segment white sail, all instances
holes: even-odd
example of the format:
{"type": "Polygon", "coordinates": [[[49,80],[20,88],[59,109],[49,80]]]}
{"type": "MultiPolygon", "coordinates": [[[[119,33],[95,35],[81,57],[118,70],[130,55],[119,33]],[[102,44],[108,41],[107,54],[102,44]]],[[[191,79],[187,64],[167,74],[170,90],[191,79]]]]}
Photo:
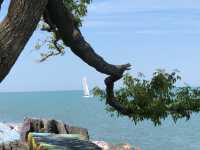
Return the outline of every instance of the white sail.
{"type": "Polygon", "coordinates": [[[85,76],[82,80],[83,90],[84,97],[90,97],[90,93],[87,82],[87,78],[85,76]]]}

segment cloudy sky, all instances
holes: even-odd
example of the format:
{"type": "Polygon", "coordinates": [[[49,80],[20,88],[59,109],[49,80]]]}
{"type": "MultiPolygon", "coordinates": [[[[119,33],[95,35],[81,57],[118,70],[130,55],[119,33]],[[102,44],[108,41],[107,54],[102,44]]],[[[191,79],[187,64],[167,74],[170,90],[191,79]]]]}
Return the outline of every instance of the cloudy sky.
{"type": "MultiPolygon", "coordinates": [[[[88,40],[98,53],[111,63],[117,64],[121,64],[129,62],[133,65],[131,73],[143,72],[146,76],[146,78],[150,78],[153,71],[159,68],[164,68],[169,71],[176,69],[180,70],[183,81],[193,86],[200,86],[200,72],[198,68],[200,61],[200,0],[93,0],[93,2],[89,7],[88,15],[84,19],[83,27],[81,29],[86,39],[88,40]]],[[[31,91],[54,90],[72,90],[81,89],[81,80],[83,76],[87,76],[91,88],[97,85],[104,87],[103,80],[105,76],[97,72],[92,68],[85,64],[69,50],[67,48],[65,56],[52,58],[46,62],[38,64],[36,61],[39,57],[39,52],[33,49],[38,38],[43,38],[45,33],[35,32],[28,44],[10,73],[0,86],[0,91],[31,91]]],[[[6,9],[1,9],[0,18],[2,19],[6,12],[6,9]]],[[[7,0],[4,6],[9,5],[7,0]]]]}

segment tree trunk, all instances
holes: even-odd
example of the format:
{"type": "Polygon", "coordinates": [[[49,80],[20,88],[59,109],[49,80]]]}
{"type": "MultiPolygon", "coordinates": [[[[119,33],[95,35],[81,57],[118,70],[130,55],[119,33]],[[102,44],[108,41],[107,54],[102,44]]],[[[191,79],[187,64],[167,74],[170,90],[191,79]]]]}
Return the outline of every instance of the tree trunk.
{"type": "Polygon", "coordinates": [[[0,82],[2,81],[9,72],[11,68],[14,64],[34,31],[44,11],[47,4],[48,0],[11,0],[10,6],[6,17],[0,25],[0,82]]]}

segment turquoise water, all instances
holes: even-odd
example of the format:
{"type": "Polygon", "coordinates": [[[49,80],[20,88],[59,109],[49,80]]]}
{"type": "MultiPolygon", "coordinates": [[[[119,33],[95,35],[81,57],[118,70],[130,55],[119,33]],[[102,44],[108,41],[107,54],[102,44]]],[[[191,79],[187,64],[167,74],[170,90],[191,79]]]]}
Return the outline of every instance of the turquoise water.
{"type": "Polygon", "coordinates": [[[108,141],[114,143],[130,143],[133,145],[138,146],[143,150],[200,150],[200,143],[199,139],[200,135],[200,129],[199,124],[200,120],[200,116],[196,114],[192,117],[190,121],[186,122],[182,120],[175,124],[169,119],[165,120],[162,126],[158,127],[154,127],[152,123],[147,121],[141,123],[136,126],[129,120],[126,117],[122,118],[110,117],[110,114],[106,113],[105,108],[103,102],[98,101],[96,98],[91,98],[87,99],[82,97],[82,92],[78,91],[70,91],[66,92],[47,92],[13,93],[0,93],[0,121],[9,122],[18,122],[22,121],[25,116],[34,117],[41,117],[54,118],[62,120],[70,124],[87,128],[89,131],[91,139],[98,140],[103,140],[108,141]]]}

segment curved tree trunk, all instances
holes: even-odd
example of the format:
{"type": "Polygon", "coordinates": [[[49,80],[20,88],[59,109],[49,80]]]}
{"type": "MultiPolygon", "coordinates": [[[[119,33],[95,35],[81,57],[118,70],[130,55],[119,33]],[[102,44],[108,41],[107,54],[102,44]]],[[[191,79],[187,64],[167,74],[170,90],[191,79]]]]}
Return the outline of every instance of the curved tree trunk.
{"type": "Polygon", "coordinates": [[[24,47],[28,41],[36,27],[45,9],[48,0],[11,0],[10,6],[6,17],[0,25],[0,82],[3,80],[8,73],[22,51],[24,47]]]}

